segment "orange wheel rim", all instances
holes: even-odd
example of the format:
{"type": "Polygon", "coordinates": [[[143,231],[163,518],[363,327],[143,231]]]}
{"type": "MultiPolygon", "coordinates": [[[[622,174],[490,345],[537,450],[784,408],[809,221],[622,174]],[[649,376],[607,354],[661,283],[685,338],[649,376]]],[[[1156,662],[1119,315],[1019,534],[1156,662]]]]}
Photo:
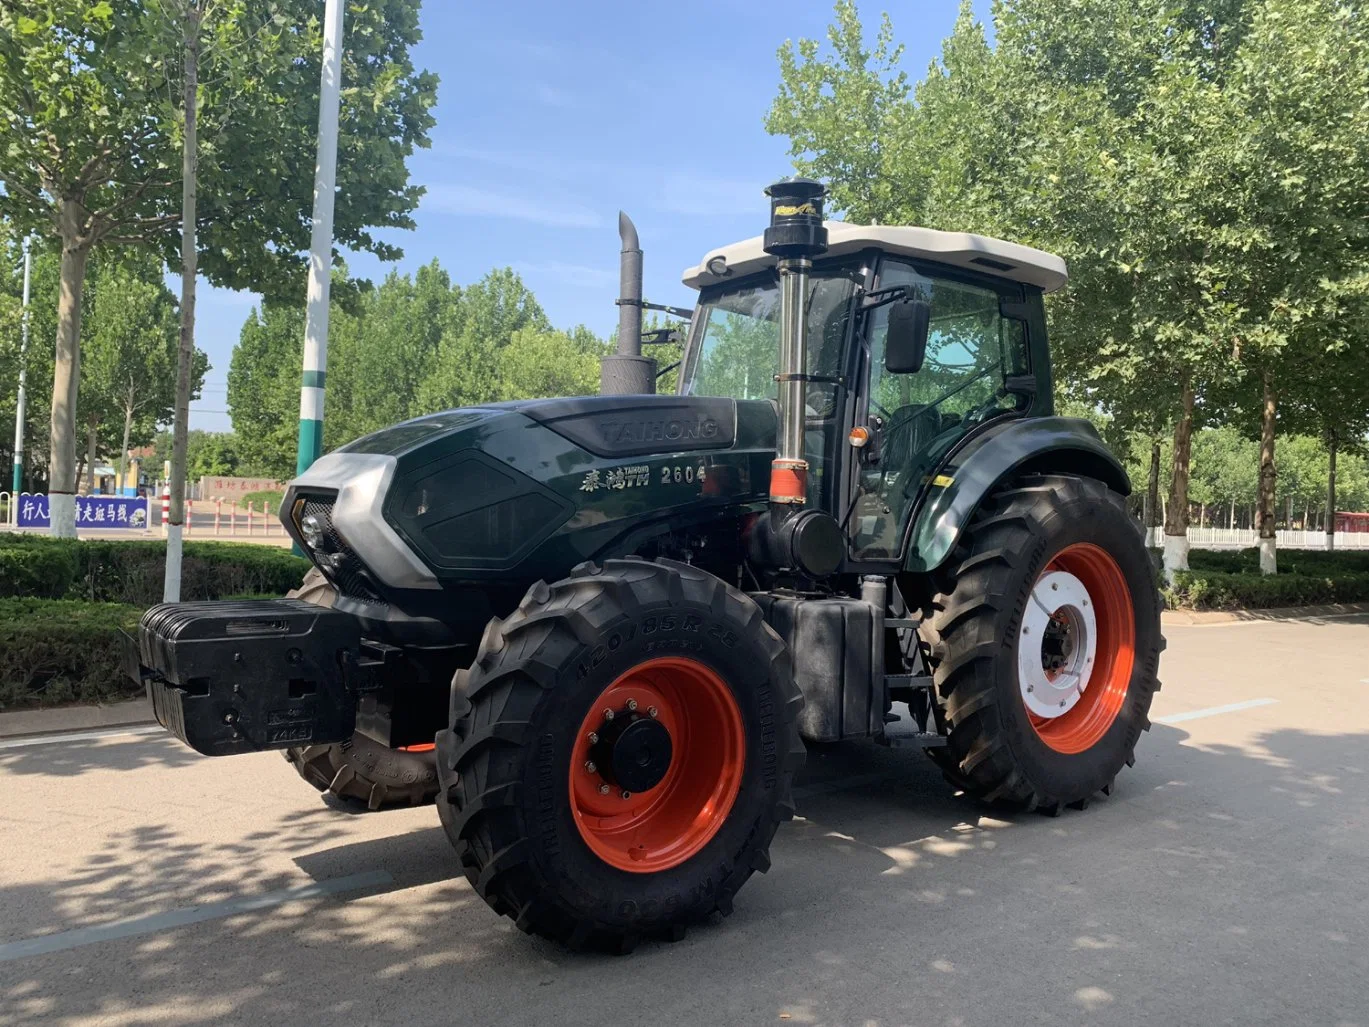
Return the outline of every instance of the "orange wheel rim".
{"type": "Polygon", "coordinates": [[[1063,754],[1080,753],[1097,744],[1113,725],[1125,705],[1135,661],[1135,617],[1130,591],[1120,567],[1107,551],[1088,542],[1067,546],[1051,560],[1033,587],[1021,625],[1018,644],[1019,686],[1032,728],[1048,747],[1063,754]]]}
{"type": "Polygon", "coordinates": [[[571,808],[580,837],[601,860],[618,869],[639,874],[663,871],[682,864],[706,846],[727,820],[741,785],[745,765],[746,739],[741,710],[725,681],[712,668],[689,658],[669,657],[647,660],[623,674],[596,697],[580,726],[572,752],[569,770],[571,808]],[[659,773],[657,782],[636,792],[623,783],[649,781],[659,773]]]}

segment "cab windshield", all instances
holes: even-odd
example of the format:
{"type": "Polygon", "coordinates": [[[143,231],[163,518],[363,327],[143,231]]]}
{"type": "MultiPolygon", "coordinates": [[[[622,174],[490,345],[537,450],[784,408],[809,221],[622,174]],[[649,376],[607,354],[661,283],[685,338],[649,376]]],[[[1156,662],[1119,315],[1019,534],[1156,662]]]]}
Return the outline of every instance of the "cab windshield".
{"type": "MultiPolygon", "coordinates": [[[[701,298],[695,333],[680,380],[679,394],[747,399],[777,398],[779,388],[773,377],[778,373],[780,292],[777,272],[736,285],[708,289],[701,298]]],[[[852,297],[864,273],[854,266],[819,270],[811,273],[807,298],[808,374],[839,376],[852,307],[852,297]]],[[[835,396],[831,384],[814,383],[809,386],[809,415],[825,416],[835,396]]]]}

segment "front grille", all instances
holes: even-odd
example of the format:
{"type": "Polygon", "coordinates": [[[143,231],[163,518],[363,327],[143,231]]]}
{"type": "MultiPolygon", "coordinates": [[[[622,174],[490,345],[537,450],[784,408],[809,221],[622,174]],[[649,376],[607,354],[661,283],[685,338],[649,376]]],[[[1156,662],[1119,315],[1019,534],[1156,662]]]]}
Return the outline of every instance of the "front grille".
{"type": "Polygon", "coordinates": [[[337,531],[332,520],[333,497],[306,497],[300,517],[314,516],[323,527],[324,553],[314,555],[315,562],[343,596],[371,603],[384,602],[361,560],[337,531]]]}

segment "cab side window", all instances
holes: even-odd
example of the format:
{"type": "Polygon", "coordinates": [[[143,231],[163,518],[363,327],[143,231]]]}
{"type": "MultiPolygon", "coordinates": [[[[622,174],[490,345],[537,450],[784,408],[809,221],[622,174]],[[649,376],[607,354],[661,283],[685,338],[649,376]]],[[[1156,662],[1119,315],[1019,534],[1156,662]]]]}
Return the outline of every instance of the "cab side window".
{"type": "Polygon", "coordinates": [[[977,425],[1004,412],[1018,409],[1022,397],[1004,392],[1005,379],[1028,372],[1025,323],[1000,315],[1000,293],[990,288],[923,275],[908,264],[886,260],[880,273],[880,288],[909,284],[932,307],[926,358],[922,370],[915,374],[889,374],[883,369],[888,307],[875,311],[870,326],[870,415],[883,421],[883,454],[879,464],[863,469],[849,527],[856,556],[872,559],[896,556],[911,508],[923,483],[948,450],[977,425]]]}

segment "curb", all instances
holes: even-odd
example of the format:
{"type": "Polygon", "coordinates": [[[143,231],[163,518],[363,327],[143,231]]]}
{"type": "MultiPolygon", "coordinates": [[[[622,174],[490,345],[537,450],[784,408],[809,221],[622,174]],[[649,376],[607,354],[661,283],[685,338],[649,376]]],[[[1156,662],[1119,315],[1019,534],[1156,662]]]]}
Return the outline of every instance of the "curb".
{"type": "Polygon", "coordinates": [[[1166,626],[1198,626],[1237,623],[1291,621],[1312,621],[1369,614],[1369,602],[1285,608],[1203,611],[1187,610],[1167,610],[1162,612],[1162,624],[1166,626]]]}
{"type": "Polygon", "coordinates": [[[149,702],[144,696],[136,699],[105,705],[77,705],[45,709],[0,712],[0,738],[6,738],[147,724],[156,722],[149,702]]]}

